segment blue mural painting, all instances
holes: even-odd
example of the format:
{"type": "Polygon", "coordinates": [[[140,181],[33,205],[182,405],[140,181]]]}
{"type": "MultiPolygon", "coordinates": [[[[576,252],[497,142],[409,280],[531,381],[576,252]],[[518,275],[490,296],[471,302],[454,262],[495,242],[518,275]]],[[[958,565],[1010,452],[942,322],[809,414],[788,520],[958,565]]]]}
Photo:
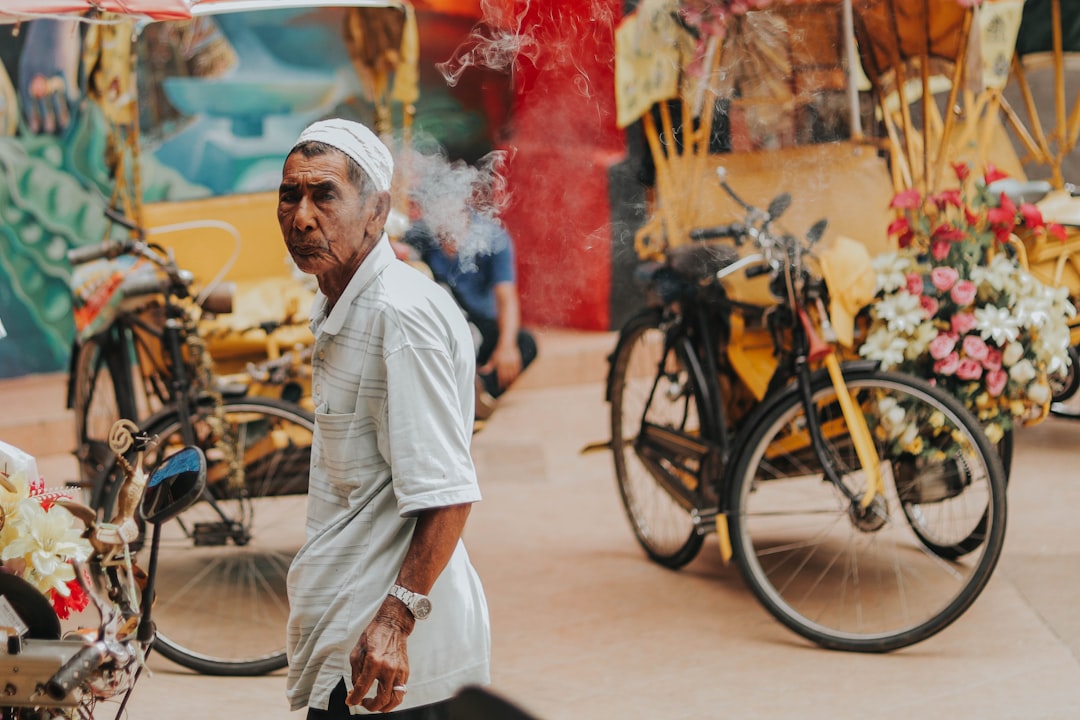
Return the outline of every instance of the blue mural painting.
{"type": "MultiPolygon", "coordinates": [[[[371,122],[373,109],[354,70],[344,36],[343,8],[262,11],[206,16],[193,21],[152,23],[139,28],[136,50],[143,197],[148,201],[169,201],[276,189],[285,152],[303,127],[312,120],[336,114],[371,122]]],[[[113,186],[106,160],[108,128],[100,108],[84,96],[86,70],[79,65],[87,26],[76,21],[48,19],[0,28],[0,269],[0,315],[12,340],[0,342],[0,378],[66,370],[74,332],[68,285],[71,269],[65,258],[69,248],[102,241],[110,227],[102,211],[113,186]]],[[[441,81],[422,74],[416,128],[460,155],[485,153],[491,136],[482,112],[462,106],[441,81]]]]}

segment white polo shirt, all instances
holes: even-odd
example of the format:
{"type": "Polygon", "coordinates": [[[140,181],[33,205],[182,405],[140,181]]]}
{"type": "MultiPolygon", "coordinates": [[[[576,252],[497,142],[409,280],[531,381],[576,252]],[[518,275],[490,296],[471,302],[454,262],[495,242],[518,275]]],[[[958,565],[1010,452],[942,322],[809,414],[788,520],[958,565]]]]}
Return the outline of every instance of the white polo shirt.
{"type": "MultiPolygon", "coordinates": [[[[394,583],[411,539],[417,513],[425,509],[479,501],[480,495],[470,452],[475,395],[475,362],[473,342],[464,316],[446,291],[395,256],[385,236],[366,258],[329,314],[323,293],[316,294],[311,325],[315,336],[312,391],[316,409],[316,430],[312,448],[306,542],[293,561],[288,577],[290,608],[287,643],[289,662],[287,693],[292,708],[326,708],[330,693],[342,679],[351,687],[350,653],[394,583]]],[[[490,678],[490,628],[485,595],[461,541],[430,593],[433,608],[428,620],[417,621],[408,641],[410,676],[402,709],[447,699],[465,684],[486,684],[490,678]]]]}

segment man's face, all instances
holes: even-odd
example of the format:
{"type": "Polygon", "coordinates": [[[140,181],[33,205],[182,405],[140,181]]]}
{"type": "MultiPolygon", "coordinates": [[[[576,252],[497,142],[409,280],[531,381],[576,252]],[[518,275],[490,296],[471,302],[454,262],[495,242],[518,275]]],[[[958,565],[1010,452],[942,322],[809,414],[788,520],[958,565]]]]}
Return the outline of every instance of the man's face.
{"type": "Polygon", "coordinates": [[[333,151],[308,158],[296,151],[287,158],[279,191],[278,219],[287,249],[300,270],[319,277],[342,272],[350,273],[357,268],[380,237],[384,218],[380,218],[379,193],[364,197],[348,177],[348,158],[342,153],[333,151]]]}

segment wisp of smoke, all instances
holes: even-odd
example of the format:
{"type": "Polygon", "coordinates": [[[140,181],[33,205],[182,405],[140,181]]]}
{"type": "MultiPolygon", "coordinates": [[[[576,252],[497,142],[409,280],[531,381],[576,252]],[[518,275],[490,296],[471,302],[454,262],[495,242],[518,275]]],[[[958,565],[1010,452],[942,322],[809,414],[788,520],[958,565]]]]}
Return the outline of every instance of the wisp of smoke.
{"type": "MultiPolygon", "coordinates": [[[[546,2],[541,6],[527,2],[515,4],[513,12],[506,10],[506,3],[495,0],[481,0],[482,18],[450,59],[436,65],[450,87],[456,86],[464,72],[471,67],[481,67],[511,74],[525,60],[540,69],[565,65],[573,68],[575,77],[573,85],[579,93],[590,97],[591,86],[580,56],[584,48],[611,46],[601,40],[609,34],[617,21],[610,2],[595,0],[558,7],[556,2],[546,2]]],[[[600,64],[613,62],[613,57],[597,58],[600,64]]]]}
{"type": "Polygon", "coordinates": [[[409,198],[419,212],[423,221],[435,236],[448,238],[454,242],[463,265],[468,267],[477,254],[490,252],[497,249],[497,236],[489,230],[499,225],[499,217],[507,202],[505,173],[510,159],[509,151],[493,151],[484,156],[474,165],[458,160],[449,160],[444,149],[430,144],[422,149],[416,144],[399,148],[396,154],[404,185],[409,198]],[[475,222],[478,217],[490,222],[475,222]]]}

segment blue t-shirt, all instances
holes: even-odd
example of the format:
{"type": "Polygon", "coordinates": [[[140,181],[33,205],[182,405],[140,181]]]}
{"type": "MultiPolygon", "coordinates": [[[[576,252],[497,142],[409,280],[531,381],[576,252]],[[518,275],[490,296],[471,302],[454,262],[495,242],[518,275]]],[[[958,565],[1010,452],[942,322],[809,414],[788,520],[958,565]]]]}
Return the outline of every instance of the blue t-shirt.
{"type": "Polygon", "coordinates": [[[498,283],[515,282],[513,247],[509,234],[499,224],[481,215],[472,214],[467,238],[457,244],[457,252],[452,255],[446,253],[439,241],[423,221],[416,222],[404,236],[404,241],[414,247],[431,270],[436,281],[447,285],[468,314],[492,320],[497,320],[497,308],[493,290],[498,283]]]}

